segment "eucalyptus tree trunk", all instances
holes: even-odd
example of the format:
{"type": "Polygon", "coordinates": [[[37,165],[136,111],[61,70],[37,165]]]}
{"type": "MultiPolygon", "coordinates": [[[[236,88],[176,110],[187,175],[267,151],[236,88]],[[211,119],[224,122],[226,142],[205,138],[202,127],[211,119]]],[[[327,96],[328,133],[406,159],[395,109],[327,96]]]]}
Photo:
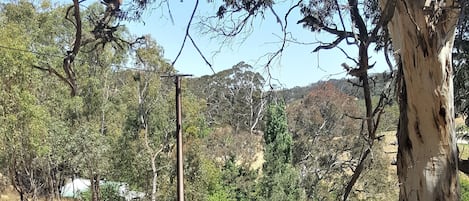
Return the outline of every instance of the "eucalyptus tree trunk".
{"type": "MultiPolygon", "coordinates": [[[[449,0],[434,1],[430,0],[388,0],[394,2],[396,6],[393,18],[388,25],[399,66],[400,81],[398,85],[400,108],[400,117],[398,133],[398,140],[399,146],[398,151],[397,168],[400,190],[400,200],[459,200],[458,168],[457,152],[454,123],[453,88],[452,79],[453,72],[451,59],[455,28],[459,14],[456,2],[449,0]]],[[[386,0],[381,0],[383,6],[386,0]]]]}

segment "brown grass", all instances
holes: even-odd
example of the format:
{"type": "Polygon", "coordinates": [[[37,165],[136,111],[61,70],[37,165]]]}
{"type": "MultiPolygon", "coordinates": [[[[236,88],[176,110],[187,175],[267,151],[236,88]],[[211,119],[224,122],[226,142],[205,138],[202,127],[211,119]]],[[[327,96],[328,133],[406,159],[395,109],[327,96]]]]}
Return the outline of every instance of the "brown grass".
{"type": "MultiPolygon", "coordinates": [[[[19,201],[20,199],[19,195],[18,194],[12,186],[10,186],[6,188],[5,191],[1,192],[0,193],[0,201],[19,201]]],[[[63,198],[61,198],[61,201],[76,201],[75,199],[63,198]]],[[[48,199],[44,198],[39,198],[38,201],[45,201],[48,199]]]]}

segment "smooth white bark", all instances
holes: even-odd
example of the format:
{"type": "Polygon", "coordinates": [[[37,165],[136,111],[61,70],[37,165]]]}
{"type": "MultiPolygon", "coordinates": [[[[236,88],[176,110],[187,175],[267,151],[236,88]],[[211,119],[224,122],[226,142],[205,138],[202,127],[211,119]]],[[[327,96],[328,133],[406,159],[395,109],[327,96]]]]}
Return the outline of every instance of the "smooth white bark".
{"type": "MultiPolygon", "coordinates": [[[[454,33],[459,11],[450,5],[454,5],[454,1],[408,0],[398,0],[396,4],[396,9],[392,20],[388,26],[391,33],[394,48],[399,55],[400,63],[402,67],[402,82],[400,82],[400,98],[401,114],[398,135],[399,146],[398,153],[398,173],[400,192],[400,200],[459,200],[458,190],[456,141],[454,129],[454,118],[451,52],[454,39],[454,33]]],[[[383,0],[380,5],[385,5],[383,0]]]]}

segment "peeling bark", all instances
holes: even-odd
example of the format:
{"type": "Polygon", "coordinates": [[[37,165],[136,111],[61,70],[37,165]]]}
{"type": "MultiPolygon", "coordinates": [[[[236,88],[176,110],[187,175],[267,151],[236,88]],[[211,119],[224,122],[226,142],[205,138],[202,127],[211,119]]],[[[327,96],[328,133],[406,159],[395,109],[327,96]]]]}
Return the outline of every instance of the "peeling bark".
{"type": "MultiPolygon", "coordinates": [[[[451,54],[454,38],[454,33],[459,13],[454,1],[408,0],[396,1],[396,6],[394,16],[388,25],[396,52],[400,54],[400,73],[401,79],[399,87],[400,116],[398,134],[398,144],[397,168],[400,190],[399,200],[459,200],[459,186],[457,173],[458,167],[457,151],[454,124],[453,92],[451,54]]],[[[387,3],[382,0],[381,5],[387,3]]]]}

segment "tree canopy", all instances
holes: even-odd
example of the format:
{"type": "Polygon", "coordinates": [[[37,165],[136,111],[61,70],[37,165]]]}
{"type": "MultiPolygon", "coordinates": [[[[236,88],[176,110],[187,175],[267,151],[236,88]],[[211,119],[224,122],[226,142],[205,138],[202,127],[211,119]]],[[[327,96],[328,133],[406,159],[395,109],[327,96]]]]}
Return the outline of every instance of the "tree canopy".
{"type": "MultiPolygon", "coordinates": [[[[293,11],[301,15],[293,21],[308,30],[333,36],[332,41],[322,41],[312,52],[325,51],[345,44],[358,50],[358,55],[349,55],[346,50],[340,49],[348,59],[341,66],[349,77],[341,82],[361,89],[359,93],[345,94],[352,91],[334,82],[319,83],[302,95],[289,97],[285,105],[279,104],[282,93],[273,88],[266,90],[264,77],[245,62],[240,62],[226,70],[199,78],[184,80],[184,122],[186,197],[191,200],[342,200],[378,199],[376,194],[395,199],[396,193],[390,190],[392,179],[379,182],[376,168],[391,168],[384,153],[380,123],[398,121],[386,115],[387,109],[396,99],[399,103],[397,166],[400,200],[454,200],[459,198],[457,169],[468,172],[468,160],[458,158],[455,135],[454,112],[467,113],[466,93],[467,51],[466,1],[326,0],[295,1],[282,17],[273,6],[284,2],[267,0],[207,1],[217,8],[204,28],[222,37],[235,38],[251,27],[252,19],[264,17],[266,12],[273,13],[273,20],[282,26],[282,45],[270,55],[265,67],[270,68],[274,59],[280,56],[292,38],[286,29],[293,24],[287,19],[293,11]],[[379,79],[368,71],[376,65],[370,56],[375,49],[384,53],[390,71],[379,79]],[[455,67],[456,109],[453,104],[453,62],[455,67]]],[[[104,180],[125,182],[130,189],[144,192],[152,200],[170,200],[175,198],[175,178],[174,99],[173,80],[160,78],[162,74],[178,72],[173,67],[177,59],[170,61],[164,58],[163,49],[151,36],[134,36],[119,22],[140,20],[152,5],[165,5],[168,1],[131,1],[127,4],[106,1],[83,6],[82,1],[74,0],[68,5],[23,0],[0,4],[0,81],[3,86],[0,90],[0,153],[1,173],[9,178],[9,183],[18,194],[20,200],[55,199],[60,197],[60,188],[68,178],[84,177],[90,180],[89,192],[82,194],[84,199],[103,200],[117,193],[100,185],[104,180]]],[[[189,31],[194,15],[189,20],[184,39],[192,43],[207,62],[189,31]]]]}

